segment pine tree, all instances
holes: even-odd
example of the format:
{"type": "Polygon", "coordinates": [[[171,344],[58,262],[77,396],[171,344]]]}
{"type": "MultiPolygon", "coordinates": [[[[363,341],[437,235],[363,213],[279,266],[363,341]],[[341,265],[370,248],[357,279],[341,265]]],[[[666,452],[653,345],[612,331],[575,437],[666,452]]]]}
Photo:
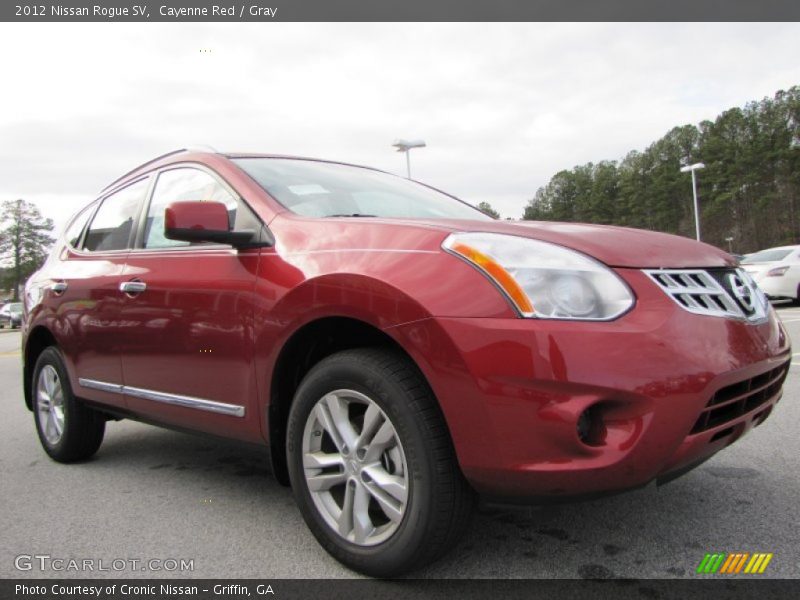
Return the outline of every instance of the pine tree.
{"type": "Polygon", "coordinates": [[[676,127],[642,151],[631,151],[620,162],[604,161],[582,165],[555,174],[526,205],[522,218],[527,219],[609,223],[663,231],[694,238],[694,218],[691,179],[679,169],[686,162],[705,162],[706,168],[698,173],[698,191],[703,240],[727,249],[726,238],[732,237],[734,251],[751,252],[768,246],[800,243],[800,85],[769,98],[725,111],[713,121],[676,127]]]}
{"type": "Polygon", "coordinates": [[[4,277],[4,287],[13,289],[13,301],[19,301],[19,288],[43,263],[46,258],[48,249],[54,241],[50,234],[53,229],[53,223],[51,219],[43,217],[36,206],[22,199],[3,201],[0,222],[3,228],[0,232],[0,260],[6,267],[4,277]]]}
{"type": "Polygon", "coordinates": [[[477,205],[478,210],[491,217],[496,219],[500,219],[500,214],[492,207],[490,203],[483,201],[477,205]]]}

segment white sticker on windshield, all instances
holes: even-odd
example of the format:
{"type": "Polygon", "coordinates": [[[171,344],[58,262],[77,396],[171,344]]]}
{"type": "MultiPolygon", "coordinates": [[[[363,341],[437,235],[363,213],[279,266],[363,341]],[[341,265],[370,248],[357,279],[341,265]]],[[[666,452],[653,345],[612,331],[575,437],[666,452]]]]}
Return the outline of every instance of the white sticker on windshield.
{"type": "Polygon", "coordinates": [[[288,186],[289,190],[294,194],[299,195],[326,194],[330,192],[318,184],[301,184],[299,185],[292,185],[288,186]]]}

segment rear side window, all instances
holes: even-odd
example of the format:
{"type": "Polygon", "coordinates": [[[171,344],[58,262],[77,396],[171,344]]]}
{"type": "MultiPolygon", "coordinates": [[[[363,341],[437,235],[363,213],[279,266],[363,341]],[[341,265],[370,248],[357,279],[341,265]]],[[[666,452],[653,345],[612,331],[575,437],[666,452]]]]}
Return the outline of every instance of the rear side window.
{"type": "Polygon", "coordinates": [[[84,250],[91,251],[103,251],[122,250],[130,247],[131,235],[136,218],[140,210],[147,188],[147,178],[128,186],[106,197],[103,201],[88,229],[84,243],[84,250]]]}

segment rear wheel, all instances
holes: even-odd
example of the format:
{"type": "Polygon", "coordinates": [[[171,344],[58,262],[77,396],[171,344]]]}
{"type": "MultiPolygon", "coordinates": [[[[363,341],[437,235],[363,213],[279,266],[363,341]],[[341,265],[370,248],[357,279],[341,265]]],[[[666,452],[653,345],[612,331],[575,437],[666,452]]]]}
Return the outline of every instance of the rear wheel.
{"type": "Polygon", "coordinates": [[[55,461],[67,463],[86,459],[93,455],[101,445],[105,429],[105,420],[101,414],[84,405],[73,395],[66,369],[60,353],[56,348],[51,346],[43,351],[35,365],[31,387],[34,417],[40,441],[46,453],[55,461]]]}
{"type": "Polygon", "coordinates": [[[346,566],[373,576],[394,576],[431,562],[451,547],[468,522],[473,504],[473,494],[460,473],[442,414],[425,380],[404,356],[381,349],[347,350],[324,359],[309,372],[298,389],[290,412],[287,436],[287,451],[292,487],[306,523],[323,547],[346,566]]]}

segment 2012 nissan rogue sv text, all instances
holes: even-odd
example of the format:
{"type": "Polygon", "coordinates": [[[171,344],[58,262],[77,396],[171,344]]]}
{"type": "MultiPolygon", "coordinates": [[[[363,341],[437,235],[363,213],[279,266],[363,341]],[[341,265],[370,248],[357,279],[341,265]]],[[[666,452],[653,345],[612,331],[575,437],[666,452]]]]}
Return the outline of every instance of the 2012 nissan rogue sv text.
{"type": "Polygon", "coordinates": [[[145,164],[113,183],[72,220],[42,269],[31,278],[25,290],[24,389],[44,449],[53,459],[65,463],[85,459],[98,451],[108,419],[130,418],[262,444],[269,449],[276,478],[291,485],[304,519],[322,546],[342,563],[367,574],[390,577],[430,562],[449,548],[466,524],[477,495],[492,501],[533,502],[608,493],[673,478],[699,464],[765,420],[779,400],[791,353],[788,337],[764,295],[726,252],[682,237],[614,227],[558,223],[496,221],[459,200],[421,184],[367,168],[322,161],[265,155],[178,151],[145,164]]]}

